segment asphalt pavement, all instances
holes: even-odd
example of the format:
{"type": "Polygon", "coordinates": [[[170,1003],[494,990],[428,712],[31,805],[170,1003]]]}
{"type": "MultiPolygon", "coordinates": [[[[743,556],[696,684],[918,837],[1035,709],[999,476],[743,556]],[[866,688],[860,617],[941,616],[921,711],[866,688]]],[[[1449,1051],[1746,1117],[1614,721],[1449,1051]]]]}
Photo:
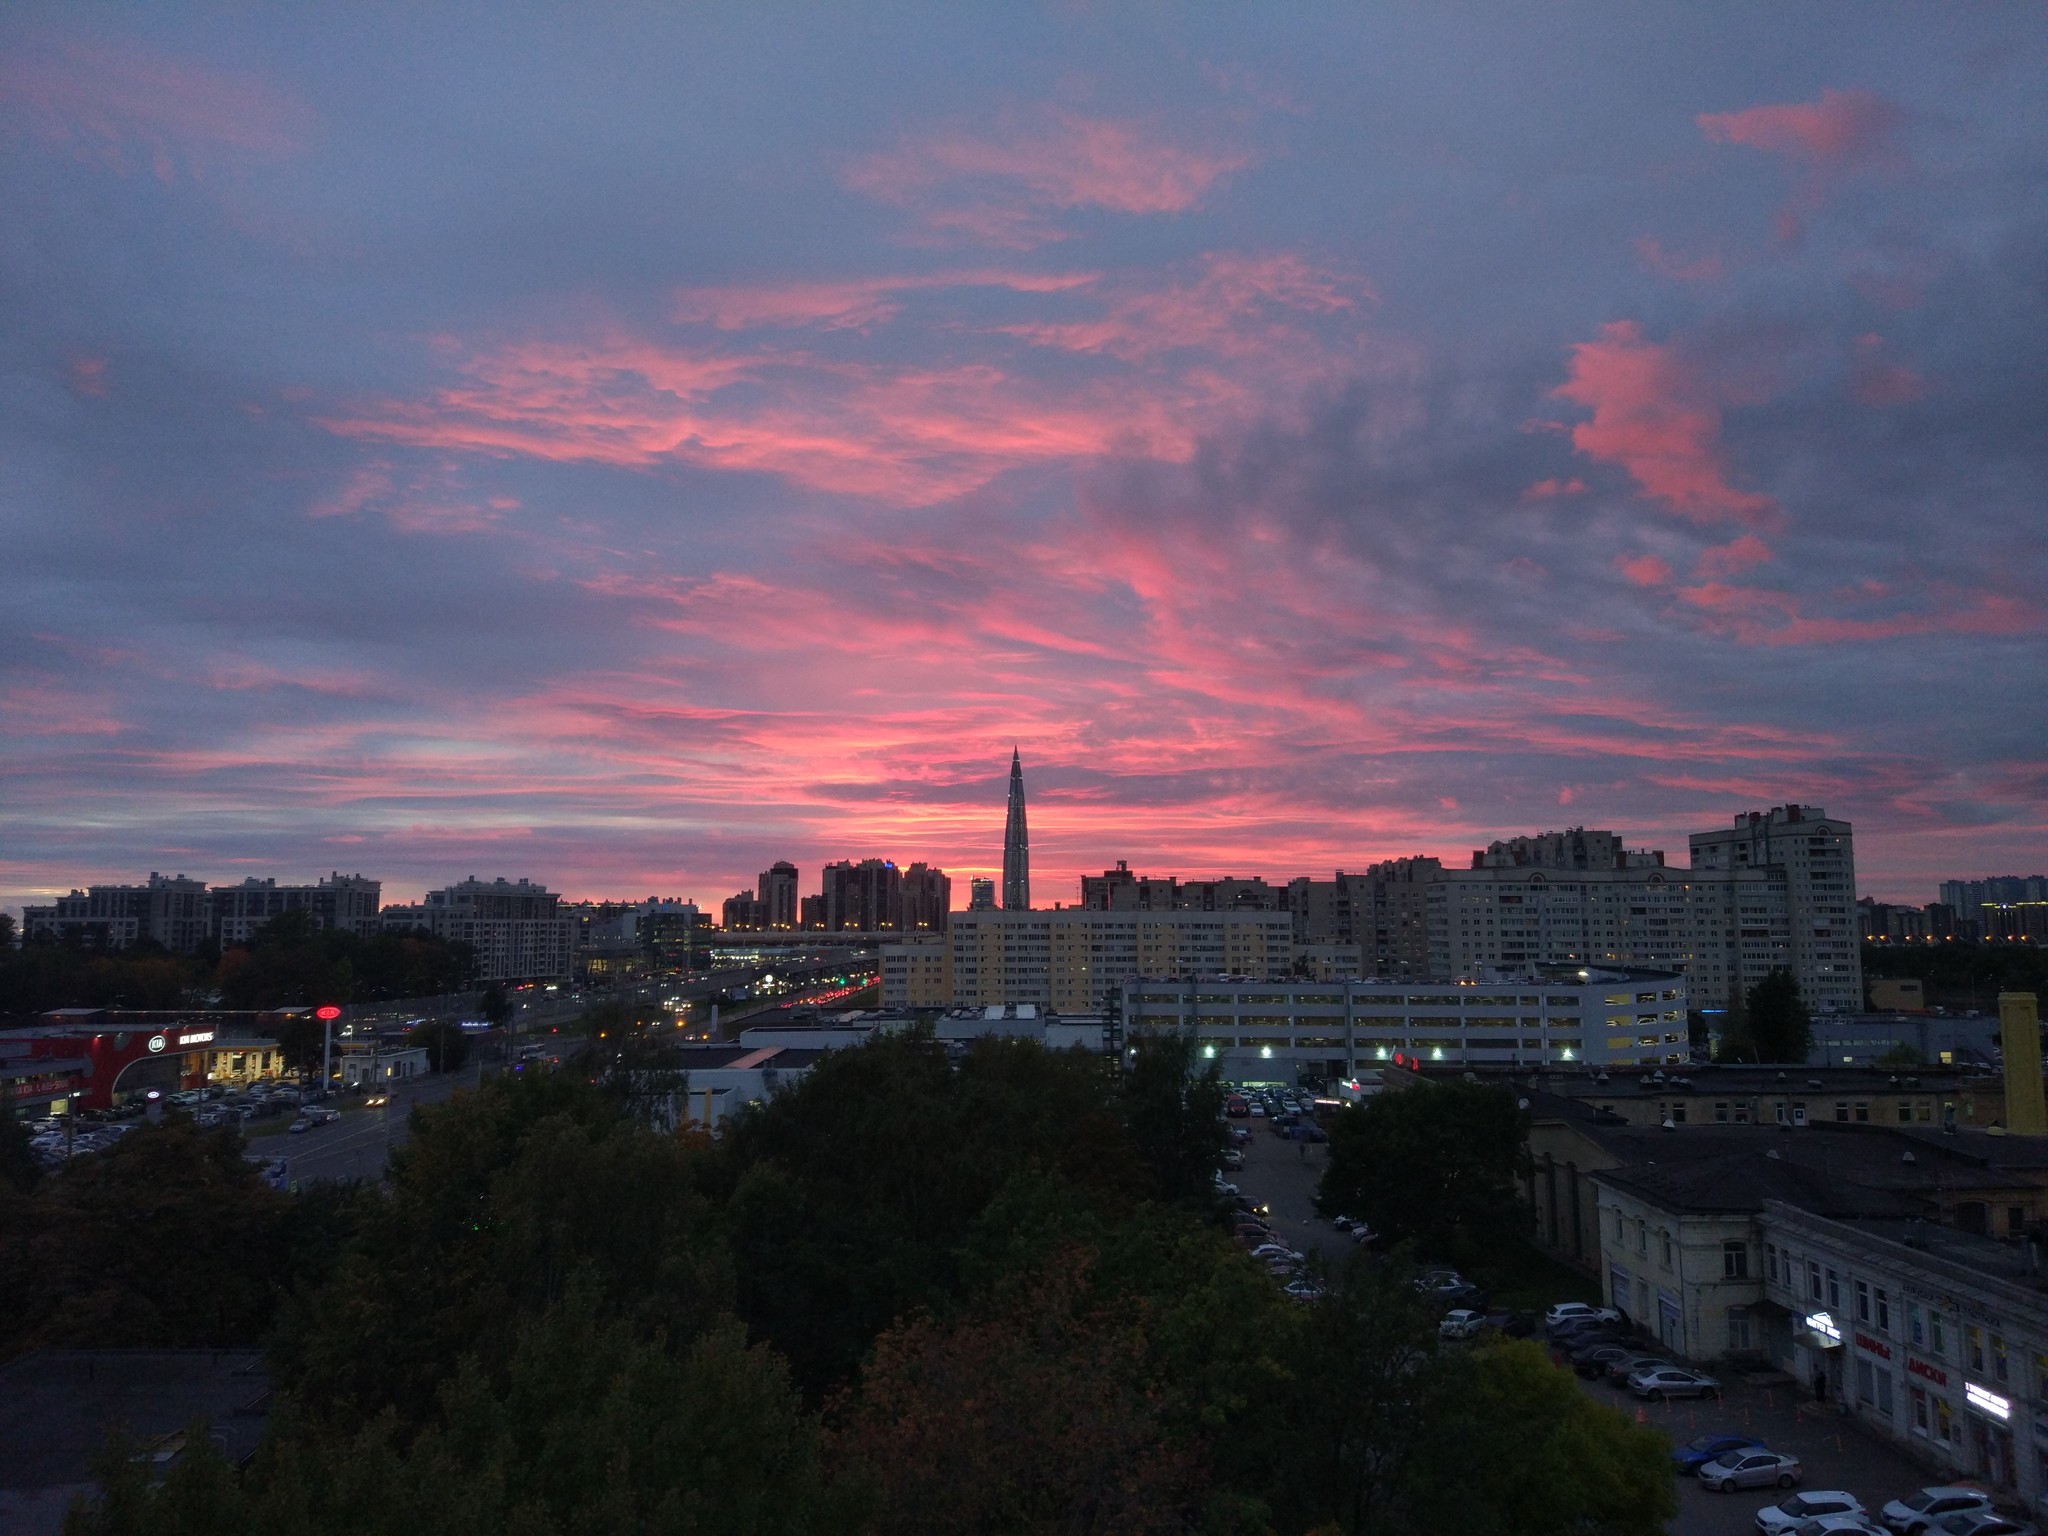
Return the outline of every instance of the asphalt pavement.
{"type": "MultiPolygon", "coordinates": [[[[1771,1449],[1798,1455],[1806,1470],[1806,1489],[1848,1489],[1873,1512],[1889,1499],[1939,1480],[1885,1443],[1871,1437],[1828,1405],[1817,1404],[1790,1382],[1751,1385],[1716,1365],[1707,1368],[1726,1383],[1723,1401],[1638,1404],[1624,1389],[1585,1382],[1588,1394],[1665,1431],[1676,1445],[1707,1432],[1745,1433],[1761,1437],[1771,1449]]],[[[1314,1213],[1313,1196],[1326,1164],[1327,1145],[1294,1143],[1275,1136],[1267,1119],[1232,1121],[1253,1131],[1243,1169],[1226,1175],[1245,1195],[1270,1204],[1269,1223],[1280,1237],[1302,1253],[1321,1253],[1333,1263],[1353,1250],[1350,1238],[1314,1213]]],[[[1788,1495],[1774,1489],[1724,1495],[1708,1492],[1695,1478],[1674,1475],[1680,1512],[1668,1528],[1672,1536],[1754,1536],[1756,1511],[1788,1495]]]]}
{"type": "Polygon", "coordinates": [[[339,1179],[382,1179],[391,1149],[404,1143],[409,1133],[408,1116],[414,1105],[440,1102],[458,1091],[477,1087],[480,1063],[474,1060],[456,1073],[415,1078],[393,1086],[388,1104],[371,1108],[346,1096],[334,1101],[343,1107],[341,1118],[297,1135],[282,1132],[249,1141],[247,1152],[252,1161],[285,1158],[285,1188],[300,1187],[312,1181],[339,1179]]]}

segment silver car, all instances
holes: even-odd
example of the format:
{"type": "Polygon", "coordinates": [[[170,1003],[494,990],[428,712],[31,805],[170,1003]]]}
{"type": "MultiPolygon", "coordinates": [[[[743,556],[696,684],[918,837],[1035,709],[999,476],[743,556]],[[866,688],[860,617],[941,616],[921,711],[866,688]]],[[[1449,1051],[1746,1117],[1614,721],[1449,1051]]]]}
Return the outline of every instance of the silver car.
{"type": "Polygon", "coordinates": [[[1678,1397],[1717,1398],[1721,1395],[1721,1385],[1718,1379],[1706,1374],[1668,1365],[1635,1370],[1629,1376],[1626,1383],[1633,1395],[1652,1401],[1678,1397]]]}
{"type": "Polygon", "coordinates": [[[1898,1536],[1916,1536],[1947,1516],[1960,1513],[1991,1512],[1989,1493],[1971,1487],[1952,1485],[1923,1487],[1907,1497],[1888,1501],[1878,1512],[1883,1525],[1898,1536]]]}
{"type": "Polygon", "coordinates": [[[1796,1456],[1756,1448],[1730,1451],[1700,1466],[1697,1474],[1704,1485],[1716,1491],[1730,1493],[1742,1489],[1775,1486],[1789,1489],[1804,1480],[1803,1466],[1796,1456]]]}

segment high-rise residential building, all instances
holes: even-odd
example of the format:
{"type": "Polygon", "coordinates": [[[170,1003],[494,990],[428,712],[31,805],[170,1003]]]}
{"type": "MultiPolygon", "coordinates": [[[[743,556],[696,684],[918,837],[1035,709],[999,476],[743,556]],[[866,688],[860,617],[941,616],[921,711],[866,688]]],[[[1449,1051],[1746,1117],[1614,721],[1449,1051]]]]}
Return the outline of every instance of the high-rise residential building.
{"type": "Polygon", "coordinates": [[[1169,911],[1183,908],[1181,881],[1174,877],[1146,877],[1133,874],[1126,861],[1119,860],[1115,868],[1097,876],[1082,876],[1081,881],[1081,905],[1088,910],[1145,911],[1169,911]]]}
{"type": "Polygon", "coordinates": [[[942,932],[908,933],[901,940],[881,945],[881,995],[884,1008],[944,1008],[952,1001],[950,940],[942,932]]]}
{"type": "Polygon", "coordinates": [[[1030,911],[1029,846],[1024,789],[1020,753],[1014,748],[1009,783],[1004,846],[1002,908],[1011,911],[1030,911]]]}
{"type": "Polygon", "coordinates": [[[1060,1012],[1096,1012],[1129,977],[1242,976],[1285,979],[1293,968],[1292,920],[1285,912],[1257,910],[1132,912],[1055,908],[1030,911],[975,911],[953,914],[951,933],[951,988],[955,1005],[1039,1004],[1060,1012]]]}
{"type": "Polygon", "coordinates": [[[345,877],[336,872],[314,884],[280,884],[274,879],[247,878],[235,886],[214,886],[209,894],[213,934],[223,947],[247,943],[265,923],[290,911],[309,911],[317,927],[366,935],[378,930],[382,883],[357,875],[345,877]]]}
{"type": "Polygon", "coordinates": [[[995,881],[987,877],[972,877],[970,881],[970,911],[991,911],[997,909],[995,881]]]}
{"type": "Polygon", "coordinates": [[[762,931],[768,927],[766,904],[753,891],[741,891],[723,901],[721,908],[721,926],[730,932],[762,931]]]}
{"type": "Polygon", "coordinates": [[[23,916],[24,938],[45,935],[109,949],[123,949],[149,941],[175,953],[192,953],[212,936],[211,910],[205,882],[180,875],[166,876],[152,870],[145,885],[97,885],[74,891],[50,904],[25,906],[23,916]]]}
{"type": "Polygon", "coordinates": [[[1441,863],[1433,857],[1409,857],[1371,864],[1362,875],[1337,871],[1333,880],[1295,879],[1286,889],[1286,906],[1294,920],[1296,944],[1356,946],[1363,975],[1395,978],[1427,976],[1430,971],[1427,889],[1443,872],[1441,863]]]}
{"type": "Polygon", "coordinates": [[[470,944],[477,952],[477,981],[565,981],[571,972],[575,919],[560,910],[559,896],[528,880],[485,882],[473,877],[428,894],[421,904],[386,906],[379,917],[384,928],[419,928],[448,940],[470,944]]]}
{"type": "Polygon", "coordinates": [[[894,862],[872,858],[856,862],[842,860],[826,865],[821,873],[825,928],[830,931],[891,932],[902,929],[902,878],[894,862]]]}
{"type": "Polygon", "coordinates": [[[948,927],[951,907],[951,881],[942,869],[917,861],[902,871],[900,923],[900,931],[907,933],[944,933],[948,927]]]}
{"type": "Polygon", "coordinates": [[[1711,929],[1696,910],[1694,977],[1708,986],[1725,975],[1724,996],[1754,985],[1775,967],[1791,969],[1807,1007],[1817,1012],[1855,1012],[1863,1007],[1863,988],[1855,909],[1855,880],[1852,831],[1849,822],[1828,817],[1823,808],[1794,804],[1738,815],[1729,829],[1690,835],[1693,883],[1708,903],[1714,899],[1702,876],[1719,875],[1721,922],[1711,929]]]}
{"type": "Polygon", "coordinates": [[[1945,881],[1939,885],[1939,902],[1972,917],[1978,907],[1989,904],[2007,904],[2048,900],[2048,876],[2035,875],[2026,877],[2011,876],[1962,881],[1945,881]]]}
{"type": "Polygon", "coordinates": [[[799,922],[798,867],[787,861],[778,861],[758,876],[756,895],[762,909],[762,924],[767,928],[777,930],[795,929],[799,922]]]}

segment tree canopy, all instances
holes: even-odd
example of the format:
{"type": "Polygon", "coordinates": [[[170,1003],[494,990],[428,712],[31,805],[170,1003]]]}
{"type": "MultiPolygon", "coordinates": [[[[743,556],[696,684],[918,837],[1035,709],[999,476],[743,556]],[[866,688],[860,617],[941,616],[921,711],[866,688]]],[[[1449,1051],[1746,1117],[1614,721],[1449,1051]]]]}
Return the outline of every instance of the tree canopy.
{"type": "Polygon", "coordinates": [[[1381,1093],[1340,1113],[1331,1128],[1328,1163],[1317,1196],[1317,1207],[1327,1215],[1346,1214],[1366,1221],[1389,1242],[1411,1242],[1427,1257],[1463,1263],[1497,1245],[1502,1236],[1526,1231],[1530,1218],[1516,1183],[1525,1155],[1527,1119],[1509,1088],[1455,1082],[1425,1083],[1381,1093]]]}
{"type": "MultiPolygon", "coordinates": [[[[954,1052],[923,1032],[836,1052],[713,1139],[640,1113],[607,1083],[615,1043],[606,1028],[560,1071],[509,1074],[416,1114],[384,1189],[283,1197],[244,1182],[230,1133],[136,1133],[134,1178],[179,1147],[199,1168],[167,1212],[134,1212],[153,1245],[179,1240],[197,1194],[234,1199],[247,1213],[229,1241],[278,1303],[268,1337],[278,1408],[254,1464],[236,1475],[199,1441],[154,1491],[122,1457],[107,1461],[103,1496],[73,1513],[76,1536],[238,1532],[314,1536],[359,1532],[540,1533],[1024,1532],[1401,1533],[1456,1529],[1650,1536],[1674,1502],[1658,1437],[1588,1399],[1538,1352],[1520,1346],[1442,1351],[1404,1269],[1361,1252],[1332,1274],[1321,1303],[1295,1304],[1227,1238],[1206,1190],[1219,1150],[1213,1083],[1179,1041],[1141,1044],[1128,1064],[996,1038],[954,1052]]],[[[1420,1108],[1356,1111],[1356,1150],[1405,1158],[1462,1224],[1494,1217],[1517,1112],[1463,1086],[1390,1095],[1420,1108]]],[[[72,1207],[100,1210],[114,1159],[50,1180],[72,1207]]],[[[243,1330],[267,1326],[256,1296],[229,1289],[243,1330]]],[[[132,1275],[136,1255],[99,1254],[95,1261],[132,1275]]],[[[1382,1219],[1421,1222],[1421,1198],[1382,1219]]]]}

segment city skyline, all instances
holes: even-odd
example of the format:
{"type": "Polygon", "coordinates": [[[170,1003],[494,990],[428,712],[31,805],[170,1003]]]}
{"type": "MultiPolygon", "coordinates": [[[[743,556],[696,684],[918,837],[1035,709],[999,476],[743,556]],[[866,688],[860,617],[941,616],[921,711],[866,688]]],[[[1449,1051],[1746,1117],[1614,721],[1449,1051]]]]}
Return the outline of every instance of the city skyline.
{"type": "Polygon", "coordinates": [[[2048,17],[1900,6],[1843,29],[1830,11],[1563,8],[1487,18],[1305,6],[1282,15],[609,12],[574,25],[195,7],[131,13],[27,2],[0,20],[0,313],[0,592],[0,909],[153,868],[233,880],[364,868],[400,900],[467,873],[529,875],[574,898],[659,890],[714,905],[771,864],[881,855],[1001,880],[1005,744],[1031,747],[1032,861],[1041,905],[1118,859],[1161,873],[1286,878],[1588,824],[1670,852],[1742,809],[1815,802],[1856,824],[1861,896],[1925,903],[1945,881],[2048,866],[2048,759],[2037,739],[2044,628],[2048,218],[2038,198],[2048,17]]]}

